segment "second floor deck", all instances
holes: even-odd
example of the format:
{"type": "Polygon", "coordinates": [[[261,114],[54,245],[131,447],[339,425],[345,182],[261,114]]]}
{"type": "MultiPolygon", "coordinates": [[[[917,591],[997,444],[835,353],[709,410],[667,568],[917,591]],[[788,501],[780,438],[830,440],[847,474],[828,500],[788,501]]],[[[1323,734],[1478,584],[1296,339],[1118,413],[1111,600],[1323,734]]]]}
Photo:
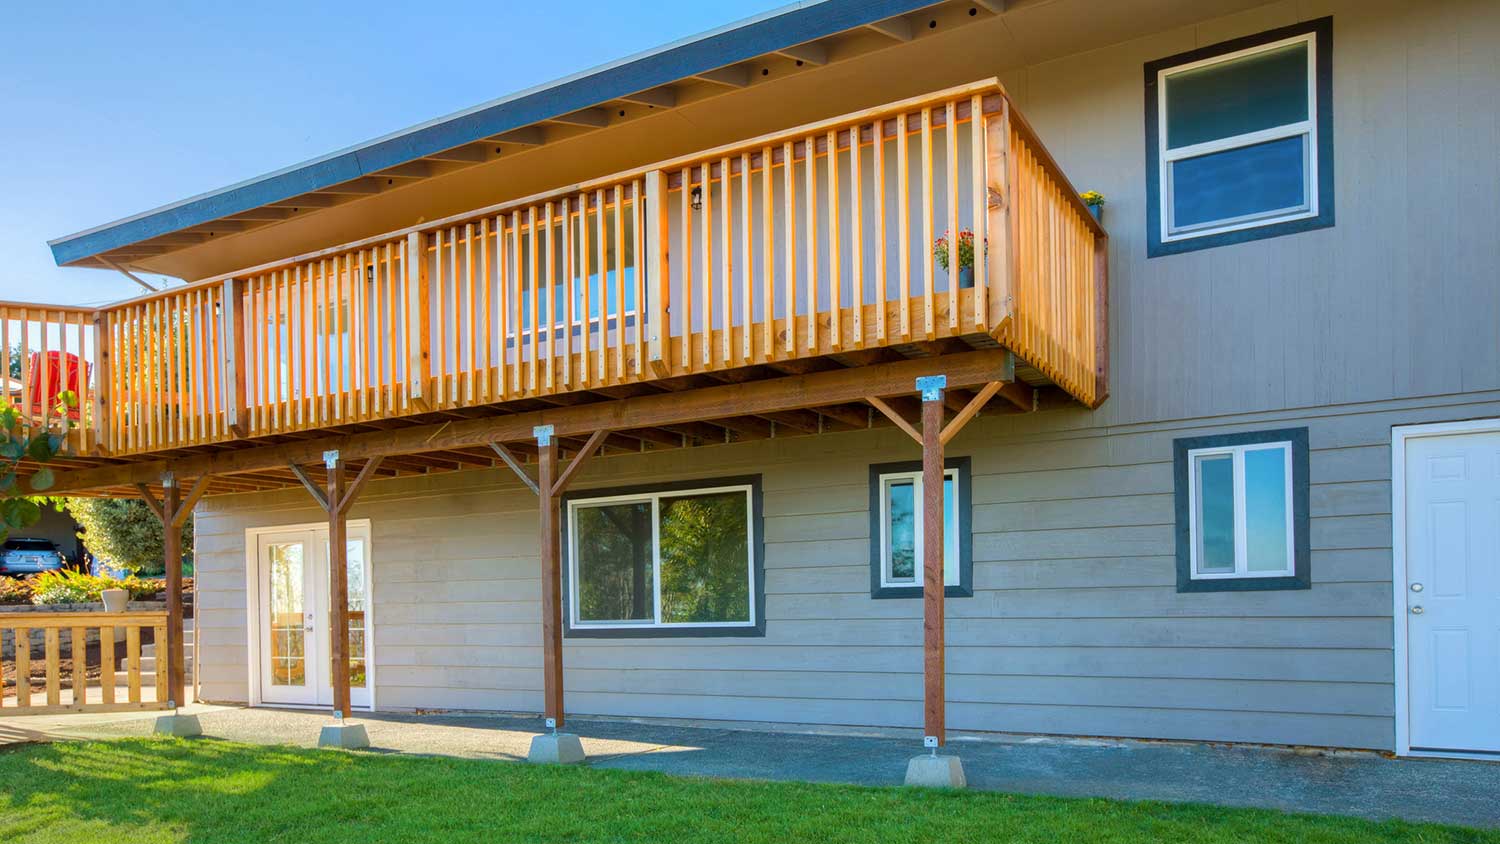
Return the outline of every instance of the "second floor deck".
{"type": "Polygon", "coordinates": [[[80,394],[69,443],[74,454],[128,457],[519,402],[567,403],[572,395],[626,396],[652,381],[672,385],[691,375],[731,381],[756,366],[792,373],[810,359],[835,359],[843,366],[962,348],[1008,348],[1032,385],[1052,385],[1093,407],[1107,396],[1107,236],[998,82],[989,80],[782,131],[406,229],[163,291],[96,310],[16,303],[0,305],[0,342],[18,349],[10,389],[14,401],[43,420],[56,413],[54,397],[65,388],[80,394]]]}

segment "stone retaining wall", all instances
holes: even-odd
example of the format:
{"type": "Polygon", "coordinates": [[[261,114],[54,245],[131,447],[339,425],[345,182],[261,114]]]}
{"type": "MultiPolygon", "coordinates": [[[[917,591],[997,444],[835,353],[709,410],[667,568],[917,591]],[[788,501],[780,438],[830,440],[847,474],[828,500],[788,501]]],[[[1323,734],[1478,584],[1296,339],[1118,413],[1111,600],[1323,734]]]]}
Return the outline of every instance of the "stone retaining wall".
{"type": "MultiPolygon", "coordinates": [[[[27,614],[71,612],[91,612],[104,613],[103,603],[80,603],[74,604],[35,605],[28,604],[10,605],[0,605],[0,659],[10,660],[15,656],[15,632],[13,628],[25,626],[27,614]]],[[[144,612],[163,612],[167,609],[165,601],[129,601],[126,606],[127,611],[144,612]]],[[[60,630],[60,650],[64,656],[71,655],[72,641],[72,632],[70,628],[60,630]]],[[[33,628],[28,631],[33,651],[45,645],[45,629],[33,628]]],[[[98,628],[92,628],[87,631],[86,645],[98,643],[98,628]]],[[[123,646],[117,649],[117,654],[123,656],[123,646]]]]}

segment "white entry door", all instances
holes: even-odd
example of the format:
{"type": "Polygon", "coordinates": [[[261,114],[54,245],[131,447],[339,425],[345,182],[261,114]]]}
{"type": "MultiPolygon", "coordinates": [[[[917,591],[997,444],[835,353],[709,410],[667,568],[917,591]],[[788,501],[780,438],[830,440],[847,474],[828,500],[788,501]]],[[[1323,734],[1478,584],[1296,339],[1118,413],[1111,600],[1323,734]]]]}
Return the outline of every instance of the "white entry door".
{"type": "MultiPolygon", "coordinates": [[[[331,636],[329,626],[329,572],[328,533],[326,527],[261,533],[257,535],[260,699],[265,704],[332,706],[331,636]]],[[[369,708],[370,696],[367,662],[367,625],[369,605],[368,527],[349,525],[347,551],[351,705],[357,708],[369,708]]]]}
{"type": "Polygon", "coordinates": [[[1416,750],[1500,753],[1500,430],[1407,437],[1405,467],[1406,582],[1395,584],[1404,594],[1406,607],[1409,743],[1416,750]]]}

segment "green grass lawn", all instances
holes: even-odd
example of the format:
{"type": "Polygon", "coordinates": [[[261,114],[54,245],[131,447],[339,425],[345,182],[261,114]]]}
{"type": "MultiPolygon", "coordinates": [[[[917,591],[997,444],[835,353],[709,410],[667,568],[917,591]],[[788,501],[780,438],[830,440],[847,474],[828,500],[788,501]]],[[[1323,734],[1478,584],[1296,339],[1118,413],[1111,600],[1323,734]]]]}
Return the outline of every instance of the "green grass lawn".
{"type": "Polygon", "coordinates": [[[1189,805],[845,786],[672,778],[661,774],[245,745],[205,739],[189,741],[136,739],[113,742],[33,745],[0,752],[0,842],[182,842],[357,842],[363,844],[398,842],[721,842],[725,844],[942,841],[1100,842],[1500,842],[1500,834],[1443,827],[1189,805]]]}

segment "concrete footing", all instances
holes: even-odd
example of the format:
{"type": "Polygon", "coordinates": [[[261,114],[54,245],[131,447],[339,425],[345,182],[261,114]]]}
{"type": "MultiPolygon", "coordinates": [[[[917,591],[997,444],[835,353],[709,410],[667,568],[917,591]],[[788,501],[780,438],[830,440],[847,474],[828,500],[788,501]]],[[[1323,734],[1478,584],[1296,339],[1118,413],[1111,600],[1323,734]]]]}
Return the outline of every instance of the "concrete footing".
{"type": "Polygon", "coordinates": [[[160,716],[155,720],[154,731],[155,735],[181,738],[202,736],[202,731],[198,716],[189,714],[174,713],[167,715],[160,716]]]}
{"type": "Polygon", "coordinates": [[[321,728],[318,743],[318,747],[345,749],[359,749],[368,748],[370,744],[365,727],[361,724],[341,722],[326,725],[321,728]]]}
{"type": "Polygon", "coordinates": [[[532,740],[528,756],[528,762],[546,764],[576,764],[584,762],[586,758],[578,735],[564,733],[536,735],[532,740]]]}
{"type": "Polygon", "coordinates": [[[924,754],[912,758],[909,762],[904,784],[910,786],[948,788],[966,788],[966,780],[960,757],[924,754]]]}

